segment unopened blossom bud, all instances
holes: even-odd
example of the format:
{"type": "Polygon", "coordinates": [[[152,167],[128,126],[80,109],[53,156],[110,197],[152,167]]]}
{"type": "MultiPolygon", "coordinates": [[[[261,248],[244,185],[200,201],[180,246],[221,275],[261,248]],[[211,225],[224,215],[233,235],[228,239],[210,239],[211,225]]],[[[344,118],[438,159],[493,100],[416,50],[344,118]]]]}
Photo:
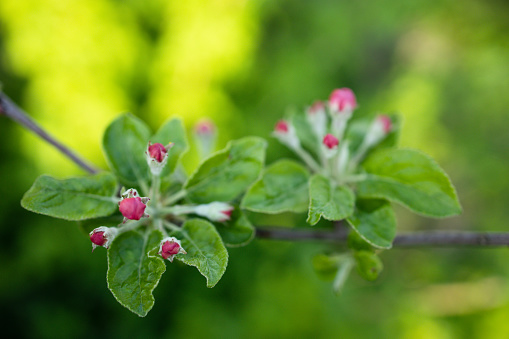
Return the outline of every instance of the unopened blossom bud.
{"type": "Polygon", "coordinates": [[[313,130],[315,134],[318,138],[322,138],[325,135],[326,131],[327,118],[324,103],[320,101],[316,101],[313,105],[308,108],[306,117],[308,122],[313,130]]]}
{"type": "Polygon", "coordinates": [[[339,89],[335,89],[331,94],[329,100],[329,106],[332,113],[351,113],[357,106],[356,98],[352,90],[348,88],[341,88],[339,89]]]}
{"type": "Polygon", "coordinates": [[[134,189],[130,189],[123,193],[122,197],[119,203],[119,209],[124,217],[124,223],[128,220],[139,220],[143,217],[148,217],[149,215],[145,213],[146,205],[150,199],[147,197],[139,197],[138,192],[134,189]]]}
{"type": "Polygon", "coordinates": [[[339,143],[339,141],[336,137],[331,134],[327,134],[323,139],[323,145],[325,146],[329,149],[333,149],[337,147],[339,143]]]}
{"type": "Polygon", "coordinates": [[[208,120],[200,120],[195,126],[195,133],[198,135],[205,135],[207,136],[215,134],[216,130],[216,127],[212,121],[208,120]]]}
{"type": "Polygon", "coordinates": [[[173,143],[169,143],[169,144],[165,146],[160,143],[151,144],[149,141],[148,145],[146,153],[145,151],[147,162],[153,175],[159,175],[166,164],[168,159],[168,153],[171,147],[173,147],[173,143]]]}
{"type": "Polygon", "coordinates": [[[102,226],[95,229],[89,233],[93,248],[92,251],[94,251],[96,247],[101,246],[106,248],[110,248],[109,247],[111,243],[118,233],[118,229],[115,227],[108,227],[102,226]]]}
{"type": "Polygon", "coordinates": [[[296,149],[300,147],[300,143],[296,133],[295,129],[292,124],[285,120],[281,120],[277,122],[273,134],[274,138],[275,137],[282,143],[286,145],[292,149],[296,149]]]}
{"type": "Polygon", "coordinates": [[[387,134],[391,131],[392,127],[392,122],[389,116],[385,115],[378,115],[375,119],[371,124],[368,130],[364,140],[365,147],[369,148],[379,143],[383,139],[385,138],[387,134]]]}
{"type": "Polygon", "coordinates": [[[159,247],[159,252],[158,252],[163,258],[168,260],[172,262],[175,255],[182,253],[183,254],[187,254],[187,252],[182,248],[180,240],[174,237],[167,237],[162,240],[159,247]]]}
{"type": "Polygon", "coordinates": [[[205,217],[212,221],[223,222],[230,220],[234,207],[226,203],[220,202],[212,202],[212,203],[200,205],[196,206],[194,212],[198,215],[205,217]]]}
{"type": "Polygon", "coordinates": [[[194,132],[194,136],[200,151],[200,155],[201,159],[204,159],[210,155],[214,151],[216,143],[217,135],[217,129],[213,122],[209,120],[201,120],[195,125],[194,132]]]}

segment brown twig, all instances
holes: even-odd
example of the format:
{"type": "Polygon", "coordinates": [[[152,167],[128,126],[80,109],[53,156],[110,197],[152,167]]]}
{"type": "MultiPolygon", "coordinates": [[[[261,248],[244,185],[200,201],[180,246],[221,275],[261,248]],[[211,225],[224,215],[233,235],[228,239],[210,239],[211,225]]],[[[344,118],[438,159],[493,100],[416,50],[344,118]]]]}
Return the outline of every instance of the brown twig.
{"type": "MultiPolygon", "coordinates": [[[[422,232],[403,233],[396,236],[393,242],[393,247],[438,247],[442,246],[453,247],[469,246],[486,247],[509,246],[509,233],[475,232],[470,232],[460,231],[456,232],[448,231],[426,231],[422,232]]],[[[306,229],[292,229],[280,227],[258,227],[256,230],[256,237],[266,239],[296,241],[315,240],[342,243],[346,242],[347,238],[347,232],[310,230],[306,229]]]]}
{"type": "Polygon", "coordinates": [[[66,146],[61,143],[45,131],[38,125],[21,109],[8,97],[3,93],[0,92],[0,115],[4,115],[15,121],[34,133],[55,147],[67,157],[80,167],[90,174],[94,174],[99,171],[87,161],[82,158],[76,153],[66,146]]]}

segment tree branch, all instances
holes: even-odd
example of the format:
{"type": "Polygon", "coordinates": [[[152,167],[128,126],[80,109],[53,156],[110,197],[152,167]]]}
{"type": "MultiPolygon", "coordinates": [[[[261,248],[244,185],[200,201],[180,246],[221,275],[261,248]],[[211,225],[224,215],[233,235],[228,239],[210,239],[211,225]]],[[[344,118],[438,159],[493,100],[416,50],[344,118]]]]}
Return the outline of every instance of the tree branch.
{"type": "Polygon", "coordinates": [[[63,154],[84,170],[91,174],[97,173],[98,171],[95,167],[82,158],[76,153],[61,143],[41,128],[22,110],[14,103],[5,94],[0,92],[0,115],[4,115],[15,121],[31,131],[58,149],[63,154]]]}
{"type": "MultiPolygon", "coordinates": [[[[436,247],[442,246],[453,247],[475,246],[482,247],[509,246],[509,233],[475,232],[470,232],[460,231],[456,232],[448,231],[425,231],[421,232],[404,233],[397,235],[393,243],[393,247],[425,247],[429,246],[436,247]]],[[[346,243],[348,232],[344,230],[325,231],[313,230],[292,229],[280,227],[258,227],[256,230],[256,236],[263,239],[297,241],[315,240],[342,243],[346,243]]]]}

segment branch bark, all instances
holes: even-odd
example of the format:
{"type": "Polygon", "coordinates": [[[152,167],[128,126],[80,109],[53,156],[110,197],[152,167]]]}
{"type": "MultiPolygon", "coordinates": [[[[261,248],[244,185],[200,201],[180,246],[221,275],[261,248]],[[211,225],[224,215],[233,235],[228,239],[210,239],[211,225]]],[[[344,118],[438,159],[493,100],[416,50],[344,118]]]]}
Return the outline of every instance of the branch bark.
{"type": "Polygon", "coordinates": [[[0,92],[0,115],[4,115],[17,122],[52,145],[56,148],[68,158],[88,173],[93,174],[97,173],[99,171],[91,164],[69,148],[61,143],[45,131],[36,123],[6,95],[0,92]]]}
{"type": "MultiPolygon", "coordinates": [[[[393,243],[393,247],[438,247],[442,246],[451,247],[463,247],[467,246],[486,247],[509,246],[509,233],[479,232],[472,232],[460,231],[456,232],[448,231],[425,231],[419,232],[405,233],[397,235],[393,243]]],[[[278,227],[258,227],[255,235],[259,238],[275,240],[299,241],[314,240],[342,243],[346,243],[348,233],[343,230],[326,231],[293,229],[278,227]]]]}

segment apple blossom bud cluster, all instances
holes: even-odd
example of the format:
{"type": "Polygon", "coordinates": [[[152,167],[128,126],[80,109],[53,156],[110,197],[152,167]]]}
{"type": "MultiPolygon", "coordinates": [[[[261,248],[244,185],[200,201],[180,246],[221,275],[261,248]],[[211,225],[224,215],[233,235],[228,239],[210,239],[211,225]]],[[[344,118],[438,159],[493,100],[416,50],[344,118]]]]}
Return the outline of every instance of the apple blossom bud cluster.
{"type": "Polygon", "coordinates": [[[306,109],[305,116],[308,127],[303,126],[302,120],[281,120],[277,123],[272,135],[291,149],[315,172],[339,178],[354,170],[358,163],[365,155],[368,150],[382,141],[393,130],[391,118],[383,114],[376,117],[365,132],[364,138],[360,147],[352,152],[349,141],[344,137],[349,127],[349,122],[358,106],[356,96],[350,88],[340,88],[332,91],[327,101],[317,101],[306,109]],[[313,149],[310,145],[310,140],[314,137],[318,146],[313,149]],[[301,145],[306,144],[306,149],[301,145]],[[305,138],[300,141],[299,137],[305,138]],[[310,131],[313,135],[309,136],[310,131]]]}

